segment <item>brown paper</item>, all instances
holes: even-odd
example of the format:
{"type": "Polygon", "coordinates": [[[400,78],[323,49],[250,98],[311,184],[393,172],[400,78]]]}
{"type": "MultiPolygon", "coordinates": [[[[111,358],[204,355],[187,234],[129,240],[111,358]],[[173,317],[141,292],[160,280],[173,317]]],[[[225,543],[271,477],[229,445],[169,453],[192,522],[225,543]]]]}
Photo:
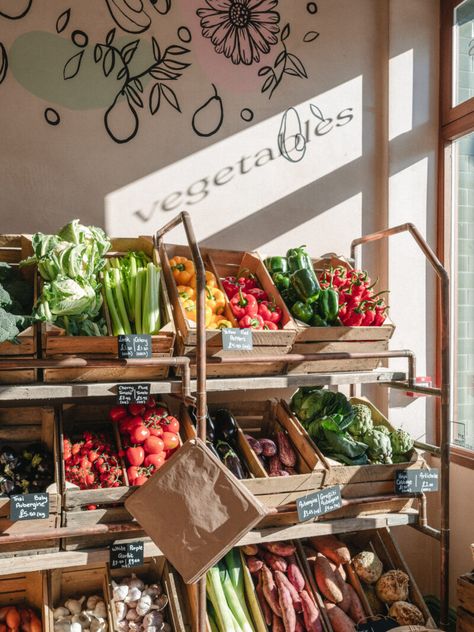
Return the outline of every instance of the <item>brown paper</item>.
{"type": "Polygon", "coordinates": [[[212,454],[202,441],[196,439],[185,442],[184,446],[142,486],[126,500],[125,507],[139,523],[187,583],[195,582],[238,541],[266,515],[266,510],[238,479],[212,454]]]}

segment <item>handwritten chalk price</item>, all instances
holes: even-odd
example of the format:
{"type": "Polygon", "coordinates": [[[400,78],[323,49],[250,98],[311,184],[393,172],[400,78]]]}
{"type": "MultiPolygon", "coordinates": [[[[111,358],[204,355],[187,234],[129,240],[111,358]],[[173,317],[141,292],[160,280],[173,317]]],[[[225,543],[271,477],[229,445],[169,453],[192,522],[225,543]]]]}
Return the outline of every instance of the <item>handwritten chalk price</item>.
{"type": "Polygon", "coordinates": [[[36,494],[32,494],[14,495],[10,497],[10,520],[14,521],[40,519],[47,519],[49,516],[49,493],[38,493],[36,494]]]}
{"type": "Polygon", "coordinates": [[[117,384],[117,404],[122,405],[127,405],[134,403],[142,405],[146,404],[150,395],[150,383],[145,383],[141,384],[117,384]]]}
{"type": "Polygon", "coordinates": [[[395,491],[399,494],[406,494],[426,492],[433,492],[438,491],[439,477],[439,471],[436,467],[432,469],[419,469],[397,470],[395,476],[395,491]]]}
{"type": "Polygon", "coordinates": [[[147,334],[126,334],[117,336],[118,342],[118,357],[121,359],[146,359],[152,357],[152,350],[151,335],[147,334]]]}
{"type": "Polygon", "coordinates": [[[342,504],[341,494],[339,486],[333,486],[302,497],[296,500],[297,509],[299,521],[302,522],[333,511],[340,508],[342,504]]]}
{"type": "Polygon", "coordinates": [[[247,328],[246,329],[230,328],[224,328],[222,331],[223,350],[228,351],[252,351],[253,347],[252,330],[247,328]]]}
{"type": "Polygon", "coordinates": [[[110,546],[110,566],[112,569],[117,568],[129,568],[143,565],[144,559],[144,542],[130,542],[128,543],[115,543],[110,546]]]}

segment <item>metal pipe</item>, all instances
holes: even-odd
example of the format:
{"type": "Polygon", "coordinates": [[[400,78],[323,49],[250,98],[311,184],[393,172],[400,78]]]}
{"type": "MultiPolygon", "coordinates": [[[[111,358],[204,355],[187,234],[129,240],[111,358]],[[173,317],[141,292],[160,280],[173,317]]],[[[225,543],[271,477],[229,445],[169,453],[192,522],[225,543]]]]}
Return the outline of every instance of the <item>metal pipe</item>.
{"type": "Polygon", "coordinates": [[[432,454],[435,456],[439,457],[441,453],[441,449],[437,446],[418,441],[414,441],[416,442],[414,444],[417,449],[423,450],[432,454]]]}
{"type": "Polygon", "coordinates": [[[450,334],[451,329],[450,316],[450,283],[449,274],[435,253],[415,226],[411,222],[373,233],[354,240],[351,245],[351,255],[355,260],[355,252],[357,246],[392,236],[404,232],[409,232],[416,242],[436,273],[440,283],[441,349],[441,438],[440,442],[441,470],[441,528],[440,532],[441,550],[440,562],[441,568],[440,599],[441,604],[440,627],[444,630],[448,629],[449,623],[449,567],[450,521],[449,511],[450,503],[450,468],[451,422],[450,418],[451,408],[451,381],[450,334]]]}
{"type": "Polygon", "coordinates": [[[143,532],[143,528],[139,525],[132,522],[127,523],[102,524],[86,527],[61,527],[34,532],[26,533],[16,533],[9,535],[0,535],[0,546],[4,545],[20,543],[25,543],[69,537],[90,536],[92,537],[107,534],[118,534],[138,532],[143,532]]]}
{"type": "Polygon", "coordinates": [[[425,527],[427,526],[427,501],[425,493],[421,492],[418,497],[419,501],[419,522],[420,526],[425,527]]]}
{"type": "Polygon", "coordinates": [[[392,381],[394,382],[381,382],[379,383],[389,387],[397,390],[408,391],[425,395],[436,397],[441,397],[442,393],[441,388],[422,386],[417,384],[410,386],[405,382],[392,381]]]}
{"type": "Polygon", "coordinates": [[[411,524],[413,525],[409,525],[418,531],[426,535],[439,541],[441,540],[441,533],[439,530],[429,526],[423,526],[415,524],[411,524]]]}

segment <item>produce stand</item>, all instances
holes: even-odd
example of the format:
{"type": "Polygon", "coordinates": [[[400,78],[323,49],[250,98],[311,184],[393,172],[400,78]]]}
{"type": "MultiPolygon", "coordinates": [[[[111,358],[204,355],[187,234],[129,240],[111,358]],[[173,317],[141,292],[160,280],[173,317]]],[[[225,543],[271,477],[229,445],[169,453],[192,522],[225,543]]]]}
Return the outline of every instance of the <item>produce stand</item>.
{"type": "MultiPolygon", "coordinates": [[[[324,371],[304,374],[290,371],[288,375],[262,375],[256,367],[274,362],[275,356],[264,352],[250,357],[208,356],[206,352],[205,308],[205,269],[188,214],[182,213],[159,231],[155,239],[155,247],[161,251],[164,235],[178,224],[183,223],[196,269],[197,287],[197,318],[195,334],[195,360],[187,356],[163,357],[135,360],[89,357],[25,359],[0,357],[0,369],[121,369],[125,380],[129,369],[136,372],[131,382],[137,380],[142,367],[150,373],[168,367],[178,368],[182,374],[180,379],[168,378],[158,381],[149,377],[151,394],[172,394],[180,396],[185,403],[196,405],[197,436],[206,439],[207,392],[244,391],[266,388],[276,389],[308,385],[328,385],[373,384],[438,397],[441,402],[441,447],[419,444],[419,448],[441,457],[441,530],[437,530],[427,524],[424,495],[398,497],[391,491],[393,471],[375,494],[353,498],[348,485],[342,511],[355,508],[342,515],[331,514],[315,521],[302,523],[295,522],[294,489],[282,488],[283,479],[256,476],[248,481],[249,489],[258,496],[260,487],[263,496],[269,495],[268,505],[274,508],[279,505],[278,494],[290,492],[290,504],[285,511],[266,517],[267,522],[248,533],[239,544],[270,542],[289,540],[330,533],[368,532],[408,524],[441,542],[441,628],[446,629],[448,621],[449,503],[449,448],[450,430],[449,415],[450,399],[449,376],[449,277],[436,256],[412,224],[407,224],[360,238],[352,243],[351,256],[355,255],[357,246],[407,231],[412,235],[439,277],[441,284],[439,296],[442,321],[442,371],[439,387],[423,387],[416,384],[416,361],[412,351],[379,349],[372,351],[342,352],[327,351],[308,354],[286,353],[284,362],[290,366],[297,366],[303,362],[374,361],[402,358],[407,359],[407,371],[394,371],[384,368],[343,371],[324,371]],[[229,365],[252,365],[252,373],[235,377],[236,373],[219,373],[229,365]],[[385,508],[379,513],[364,515],[364,506],[379,505],[385,508]],[[191,379],[191,364],[195,364],[196,379],[191,379]],[[402,505],[386,506],[401,501],[402,505]]],[[[61,527],[0,535],[0,551],[5,545],[22,547],[26,543],[31,550],[41,541],[73,538],[87,538],[88,550],[59,551],[54,553],[27,554],[15,559],[15,568],[24,572],[102,564],[108,560],[109,550],[94,544],[97,539],[117,535],[133,538],[141,533],[139,525],[125,520],[120,522],[79,525],[65,524],[61,527]]],[[[1,406],[17,402],[48,405],[56,408],[87,398],[113,398],[116,394],[116,383],[111,379],[103,383],[41,384],[0,386],[1,406]]],[[[206,629],[206,588],[201,579],[198,590],[197,610],[200,632],[206,629]]],[[[301,453],[300,472],[294,478],[314,474],[312,466],[301,453]]],[[[145,542],[145,558],[160,556],[159,547],[151,542],[145,542]]],[[[11,573],[11,561],[0,558],[0,575],[11,573]]],[[[313,481],[301,494],[318,489],[313,481]]],[[[416,466],[417,459],[407,466],[416,466]]]]}

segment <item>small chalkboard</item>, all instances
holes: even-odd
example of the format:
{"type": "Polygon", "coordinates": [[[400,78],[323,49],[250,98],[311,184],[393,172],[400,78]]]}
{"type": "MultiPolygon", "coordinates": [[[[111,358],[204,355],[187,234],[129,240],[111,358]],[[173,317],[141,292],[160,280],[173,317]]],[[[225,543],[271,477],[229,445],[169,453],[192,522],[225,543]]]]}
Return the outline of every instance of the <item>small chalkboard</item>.
{"type": "Polygon", "coordinates": [[[33,493],[31,494],[14,495],[10,497],[10,520],[13,521],[25,520],[46,519],[49,517],[49,493],[33,493]]]}
{"type": "Polygon", "coordinates": [[[142,404],[146,404],[150,395],[150,383],[143,383],[139,384],[117,384],[117,404],[126,406],[132,403],[142,404]]]}
{"type": "Polygon", "coordinates": [[[402,494],[428,492],[433,492],[438,491],[439,477],[439,471],[436,467],[432,469],[419,469],[397,470],[395,476],[395,493],[402,494]]]}
{"type": "Polygon", "coordinates": [[[120,359],[144,359],[152,357],[152,350],[151,335],[147,334],[127,334],[118,336],[118,355],[120,359]]]}
{"type": "Polygon", "coordinates": [[[144,561],[144,542],[138,542],[122,543],[115,543],[110,546],[110,566],[112,569],[117,568],[129,568],[142,565],[144,561]]]}
{"type": "Polygon", "coordinates": [[[233,328],[224,328],[222,331],[223,350],[228,351],[249,351],[253,350],[252,330],[248,328],[243,329],[233,328]]]}
{"type": "Polygon", "coordinates": [[[370,620],[367,620],[356,625],[357,632],[385,632],[399,627],[399,623],[391,617],[382,617],[378,618],[374,618],[370,620]]]}
{"type": "Polygon", "coordinates": [[[299,522],[303,522],[310,519],[333,511],[340,508],[342,504],[341,494],[339,486],[333,486],[305,496],[296,499],[299,522]]]}

